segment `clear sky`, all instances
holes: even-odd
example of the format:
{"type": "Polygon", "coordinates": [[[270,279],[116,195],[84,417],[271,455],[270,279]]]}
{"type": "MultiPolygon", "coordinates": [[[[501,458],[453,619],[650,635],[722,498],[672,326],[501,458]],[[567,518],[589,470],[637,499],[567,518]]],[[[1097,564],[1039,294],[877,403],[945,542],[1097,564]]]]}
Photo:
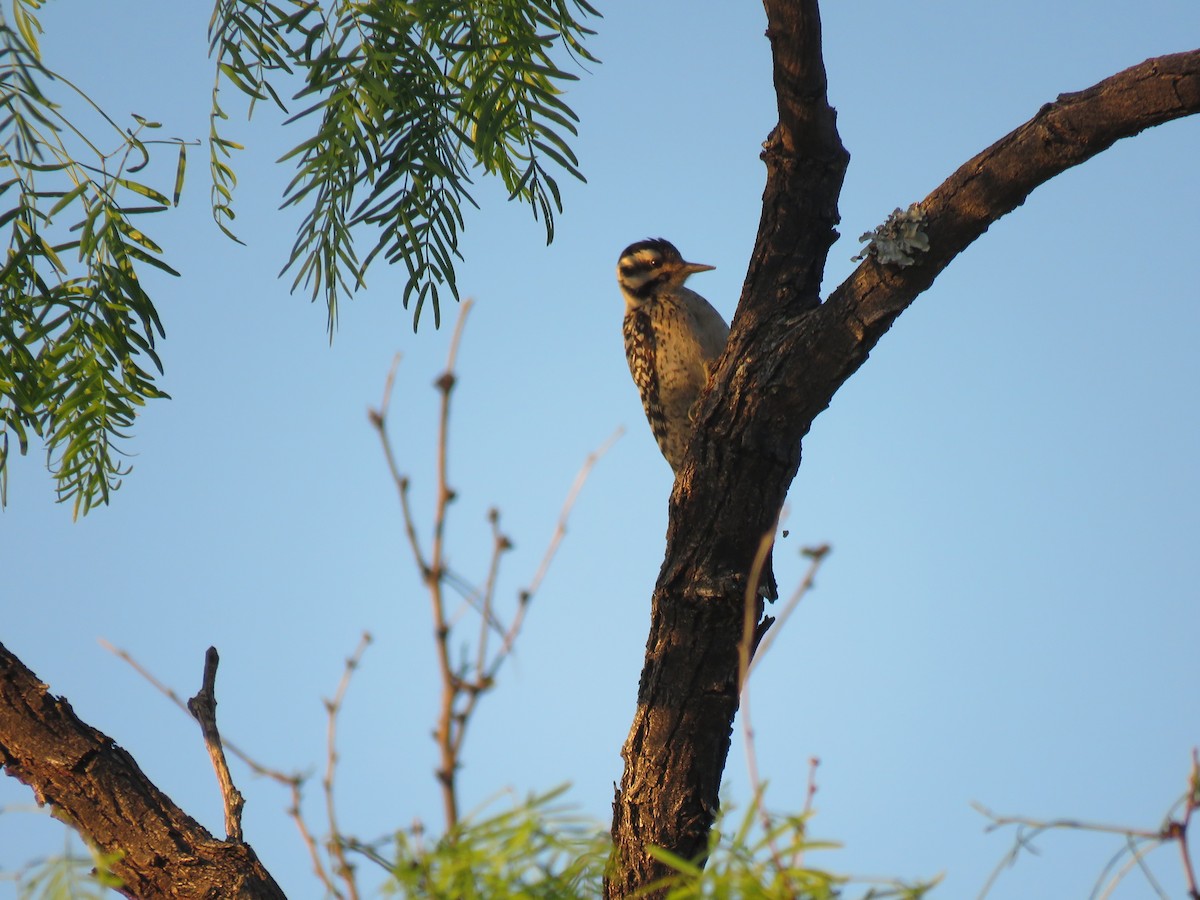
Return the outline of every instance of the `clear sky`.
{"type": "MultiPolygon", "coordinates": [[[[1157,127],[1055,180],[976,242],[901,319],[812,428],[775,563],[784,591],[803,574],[802,545],[833,544],[815,589],[758,669],[751,689],[760,760],[774,808],[801,807],[809,757],[821,757],[814,834],[846,845],[810,861],[847,873],[946,877],[937,897],[974,897],[1013,839],[988,832],[971,800],[1008,813],[1154,827],[1184,789],[1190,750],[1200,742],[1197,570],[1200,529],[1196,236],[1200,227],[1199,120],[1157,127]]],[[[133,471],[111,504],[73,525],[36,453],[13,463],[0,530],[0,639],[89,722],[125,746],[162,790],[216,833],[221,831],[220,798],[196,726],[96,642],[119,644],[185,696],[197,690],[206,646],[220,648],[220,723],[225,734],[266,762],[291,771],[324,765],[324,707],[362,630],[376,635],[343,711],[340,819],[346,831],[369,839],[420,819],[440,829],[432,730],[436,686],[428,607],[403,539],[400,509],[365,410],[377,403],[392,354],[403,352],[391,418],[419,513],[428,521],[436,394],[450,329],[413,331],[400,302],[403,272],[375,268],[329,346],[323,312],[278,280],[297,217],[276,207],[291,170],[272,163],[301,138],[267,108],[252,126],[230,126],[251,148],[238,159],[238,247],[210,224],[204,148],[194,148],[182,208],[150,224],[181,279],[146,275],[169,335],[161,347],[171,401],[153,403],[135,426],[133,471]]],[[[451,451],[453,564],[481,580],[489,542],[485,511],[497,505],[516,546],[501,577],[508,598],[532,576],[578,466],[620,424],[628,431],[595,469],[497,692],[485,698],[468,739],[461,784],[467,808],[510,788],[521,794],[572,782],[571,800],[606,823],[640,673],[651,590],[661,561],[671,474],[649,435],[623,356],[614,262],[628,242],[662,234],[689,258],[717,266],[691,284],[731,316],[756,232],[764,173],[757,153],[774,120],[764,16],[756,3],[611,4],[592,47],[600,59],[566,98],[583,119],[577,148],[588,185],[563,184],[566,209],[549,249],[529,214],[482,184],[461,247],[460,287],[477,301],[462,348],[451,451]]],[[[828,2],[824,22],[830,93],[851,158],[826,288],[850,273],[858,235],[936,187],[959,164],[1034,114],[1039,106],[1148,57],[1200,45],[1200,6],[1193,1],[948,3],[828,2]]],[[[207,135],[206,4],[111,1],[47,6],[45,57],[119,117],[134,112],[162,121],[167,136],[207,135]]],[[[1119,838],[1051,835],[998,882],[992,898],[1086,897],[1119,838]]],[[[319,896],[279,789],[236,766],[248,838],[291,897],[319,896]]],[[[0,814],[0,867],[9,868],[62,846],[53,822],[0,814]]],[[[1172,898],[1183,892],[1177,852],[1165,849],[1150,861],[1172,898]]],[[[725,794],[744,802],[749,780],[736,733],[725,794]]],[[[0,803],[29,803],[29,791],[5,778],[0,803]]],[[[1116,897],[1149,895],[1135,878],[1116,897]]]]}

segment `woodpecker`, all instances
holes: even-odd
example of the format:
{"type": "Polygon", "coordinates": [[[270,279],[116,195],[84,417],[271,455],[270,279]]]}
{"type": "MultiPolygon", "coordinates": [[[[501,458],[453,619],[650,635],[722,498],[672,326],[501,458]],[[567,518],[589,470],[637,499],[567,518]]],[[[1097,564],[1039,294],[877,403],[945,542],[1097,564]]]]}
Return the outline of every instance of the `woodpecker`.
{"type": "MultiPolygon", "coordinates": [[[[690,275],[716,268],[710,265],[687,262],[672,243],[660,238],[636,242],[623,251],[617,264],[617,280],[625,300],[623,331],[627,360],[648,420],[662,453],[676,473],[680,467],[694,427],[695,405],[727,341],[729,328],[721,316],[703,297],[683,285],[690,275]]],[[[773,602],[778,596],[770,552],[759,576],[759,596],[773,602]]]]}
{"type": "Polygon", "coordinates": [[[685,261],[675,246],[660,237],[633,243],[622,252],[617,265],[617,280],[625,300],[623,332],[628,363],[648,420],[663,455],[676,473],[680,467],[694,426],[693,417],[695,404],[724,348],[730,330],[721,316],[703,297],[683,285],[691,274],[712,270],[714,266],[685,261]]]}

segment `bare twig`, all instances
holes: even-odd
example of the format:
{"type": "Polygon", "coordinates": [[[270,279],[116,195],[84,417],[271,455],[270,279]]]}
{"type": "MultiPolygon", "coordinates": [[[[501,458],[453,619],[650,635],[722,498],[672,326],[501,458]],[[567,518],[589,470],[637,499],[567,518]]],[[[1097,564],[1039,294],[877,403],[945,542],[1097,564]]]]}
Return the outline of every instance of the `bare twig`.
{"type": "Polygon", "coordinates": [[[472,307],[472,301],[468,300],[462,304],[451,339],[445,372],[434,382],[440,394],[437,435],[436,474],[436,497],[431,550],[426,579],[430,594],[435,633],[435,642],[441,679],[441,700],[435,734],[440,754],[439,768],[436,773],[442,789],[444,812],[447,830],[452,830],[458,821],[456,779],[459,762],[458,750],[466,720],[455,716],[455,706],[462,689],[462,680],[452,667],[449,651],[450,628],[446,618],[446,605],[443,590],[445,549],[444,542],[447,508],[455,496],[448,483],[448,455],[449,423],[452,393],[457,379],[454,368],[466,319],[472,307]]]}
{"type": "Polygon", "coordinates": [[[440,394],[436,464],[436,495],[432,544],[428,558],[423,552],[409,498],[410,479],[400,470],[388,433],[387,425],[397,369],[400,357],[395,356],[387,377],[380,407],[369,411],[368,418],[379,435],[388,467],[399,494],[406,536],[417,567],[430,593],[439,671],[442,688],[435,737],[440,753],[439,766],[436,773],[442,788],[443,808],[448,830],[458,821],[455,776],[458,763],[455,754],[455,706],[463,682],[452,666],[448,643],[450,631],[443,588],[446,578],[444,539],[447,507],[454,497],[447,480],[448,439],[450,403],[456,379],[454,368],[466,318],[473,303],[468,299],[462,303],[451,341],[446,368],[435,384],[440,394]]]}
{"type": "Polygon", "coordinates": [[[743,695],[742,700],[746,702],[745,692],[753,658],[765,634],[775,621],[773,617],[763,615],[764,602],[759,590],[760,580],[774,543],[774,535],[778,525],[778,518],[770,530],[762,535],[749,572],[743,599],[743,623],[742,634],[738,647],[738,686],[743,695]]]}
{"type": "Polygon", "coordinates": [[[1180,820],[1169,820],[1163,831],[1179,843],[1188,891],[1189,900],[1200,900],[1200,886],[1198,886],[1195,867],[1191,858],[1188,837],[1188,831],[1193,814],[1200,808],[1200,750],[1192,748],[1192,764],[1189,780],[1188,790],[1183,801],[1183,814],[1180,820]]]}
{"type": "Polygon", "coordinates": [[[598,448],[586,457],[575,478],[562,506],[555,530],[539,565],[529,585],[519,593],[517,614],[506,633],[502,646],[489,667],[488,676],[494,678],[502,662],[511,653],[514,642],[521,629],[528,606],[540,587],[556,555],[558,548],[566,534],[568,521],[577,499],[594,467],[624,433],[624,428],[618,427],[598,448]]]}
{"type": "Polygon", "coordinates": [[[500,511],[494,507],[488,511],[488,521],[492,528],[493,545],[486,578],[482,590],[478,610],[480,618],[480,627],[477,641],[475,671],[480,674],[487,670],[489,636],[492,630],[505,635],[505,629],[495,616],[493,609],[501,556],[513,548],[511,541],[500,529],[500,511]]]}
{"type": "Polygon", "coordinates": [[[462,303],[451,339],[445,371],[434,383],[440,394],[440,408],[438,418],[437,470],[436,474],[438,497],[435,506],[431,568],[435,577],[440,579],[445,548],[444,533],[447,509],[455,494],[448,484],[448,459],[450,403],[457,377],[455,368],[459,347],[467,318],[474,303],[469,298],[462,303]]]}
{"type": "Polygon", "coordinates": [[[219,663],[219,655],[215,647],[210,646],[206,653],[201,690],[187,702],[187,709],[200,725],[206,747],[214,768],[223,798],[226,836],[228,841],[243,842],[241,819],[245,801],[243,796],[234,785],[222,745],[216,718],[215,676],[219,663]]]}
{"type": "MultiPolygon", "coordinates": [[[[786,878],[791,870],[784,862],[782,853],[774,840],[771,817],[764,800],[765,788],[760,778],[757,761],[755,734],[751,714],[749,678],[758,662],[803,597],[812,587],[816,572],[829,549],[827,544],[801,551],[812,559],[808,571],[789,599],[778,619],[763,615],[763,603],[759,591],[761,575],[773,546],[776,526],[762,536],[747,581],[743,602],[742,634],[738,647],[738,682],[741,692],[739,711],[742,727],[747,770],[752,792],[772,860],[780,876],[786,878]]],[[[812,800],[816,790],[815,773],[818,762],[814,757],[810,762],[809,782],[804,807],[805,816],[811,811],[812,800]]],[[[792,868],[799,868],[802,858],[802,848],[793,855],[792,868]]]]}
{"type": "MultiPolygon", "coordinates": [[[[185,713],[191,714],[187,704],[174,690],[159,680],[125,650],[116,647],[102,637],[99,642],[102,647],[125,662],[157,690],[170,700],[185,713]]],[[[287,774],[263,765],[240,749],[237,745],[227,739],[221,739],[224,749],[247,765],[255,774],[272,779],[283,785],[290,785],[303,778],[298,774],[287,774]]]]}
{"type": "Polygon", "coordinates": [[[1101,871],[1091,895],[1096,900],[1106,900],[1134,868],[1140,869],[1151,889],[1160,897],[1168,896],[1146,864],[1146,858],[1153,850],[1173,842],[1179,844],[1189,900],[1200,900],[1187,835],[1192,815],[1200,806],[1200,753],[1193,748],[1188,791],[1176,805],[1183,807],[1179,818],[1168,815],[1162,827],[1156,831],[1067,819],[1043,820],[1027,817],[997,815],[979,803],[972,806],[989,820],[988,831],[1011,825],[1017,828],[1013,846],[992,871],[978,895],[981,900],[989,893],[1003,869],[1015,863],[1023,849],[1033,852],[1032,841],[1046,831],[1061,829],[1120,835],[1125,838],[1125,844],[1101,871]],[[1127,860],[1117,869],[1118,863],[1127,856],[1127,860]]]}
{"type": "MultiPolygon", "coordinates": [[[[256,774],[272,780],[289,788],[291,804],[286,813],[295,823],[302,841],[308,852],[314,873],[329,895],[340,900],[344,900],[344,896],[322,862],[317,841],[302,814],[302,803],[303,787],[309,776],[301,773],[288,774],[266,766],[249,756],[227,739],[222,739],[223,747],[243,762],[256,774]]],[[[100,639],[101,645],[126,663],[183,711],[190,714],[187,705],[174,690],[160,681],[126,651],[115,647],[106,640],[100,639]]]]}
{"type": "Polygon", "coordinates": [[[313,871],[330,896],[340,900],[345,899],[322,861],[317,841],[303,816],[302,809],[302,787],[305,779],[298,778],[290,784],[291,794],[291,805],[287,811],[289,816],[297,826],[301,839],[307,850],[313,871]]]}
{"type": "Polygon", "coordinates": [[[426,566],[408,500],[408,479],[399,470],[386,425],[387,417],[391,404],[396,375],[403,355],[396,352],[389,368],[385,383],[381,404],[377,409],[368,409],[368,418],[380,437],[383,448],[385,460],[394,483],[397,487],[402,509],[407,538],[423,577],[427,577],[426,566]]]}
{"type": "Polygon", "coordinates": [[[991,821],[986,830],[991,831],[1003,827],[1013,825],[1030,829],[1038,833],[1053,830],[1077,830],[1153,839],[1161,837],[1159,832],[1065,818],[1050,820],[1041,820],[1030,817],[998,815],[978,802],[972,802],[971,806],[991,821]]]}
{"type": "Polygon", "coordinates": [[[764,788],[759,775],[754,732],[752,721],[748,679],[751,669],[751,660],[764,632],[775,620],[765,615],[760,622],[764,604],[759,592],[761,575],[773,545],[775,530],[773,526],[760,540],[747,581],[743,604],[743,621],[742,634],[738,646],[738,682],[740,693],[740,712],[748,774],[752,795],[766,838],[769,852],[778,874],[786,877],[787,869],[772,834],[772,823],[765,803],[764,788]]]}
{"type": "Polygon", "coordinates": [[[370,633],[364,632],[353,654],[347,658],[342,676],[333,699],[325,702],[328,720],[326,773],[323,779],[323,784],[330,834],[328,844],[328,851],[333,862],[335,871],[345,884],[348,898],[354,900],[359,896],[353,866],[347,861],[344,851],[345,842],[337,822],[335,802],[335,780],[338,757],[336,739],[338,717],[352,677],[372,639],[370,633]]]}
{"type": "Polygon", "coordinates": [[[803,806],[802,813],[806,817],[812,813],[815,796],[818,790],[816,779],[816,774],[820,764],[820,759],[814,756],[810,758],[805,801],[803,806]]]}
{"type": "Polygon", "coordinates": [[[434,384],[440,395],[437,430],[435,503],[428,555],[424,552],[409,498],[410,478],[401,470],[388,435],[388,419],[399,358],[394,360],[387,377],[380,406],[368,411],[369,420],[379,435],[390,474],[398,490],[407,543],[429,594],[441,691],[434,737],[440,754],[436,775],[440,784],[447,830],[451,832],[459,819],[456,778],[467,728],[480,696],[492,688],[499,669],[512,652],[533,595],[540,586],[566,530],[567,519],[575,501],[594,464],[604,454],[620,432],[587,458],[569,493],[549,545],[529,587],[519,592],[516,611],[506,627],[495,609],[501,558],[513,545],[500,526],[500,512],[494,508],[487,513],[492,533],[492,548],[483,587],[474,588],[447,565],[445,537],[448,506],[456,495],[449,485],[448,463],[451,399],[457,382],[456,363],[470,300],[463,303],[452,337],[445,368],[434,384]],[[465,648],[459,664],[450,659],[451,633],[468,609],[480,616],[474,648],[465,648]],[[452,611],[448,610],[446,588],[460,593],[465,602],[452,611]],[[491,647],[493,631],[501,640],[494,652],[491,647]]]}
{"type": "Polygon", "coordinates": [[[1096,882],[1089,900],[1108,900],[1128,874],[1135,868],[1139,868],[1150,888],[1160,900],[1169,900],[1169,896],[1163,889],[1145,861],[1145,857],[1157,847],[1153,844],[1146,846],[1147,842],[1127,835],[1125,846],[1115,855],[1096,882]],[[1109,873],[1126,854],[1130,858],[1114,873],[1105,887],[1104,882],[1109,873]]]}
{"type": "MultiPolygon", "coordinates": [[[[819,758],[814,756],[809,759],[809,767],[805,799],[801,813],[802,819],[806,824],[813,811],[813,802],[818,789],[816,778],[817,771],[820,764],[819,758]]],[[[802,843],[797,849],[792,860],[792,868],[799,869],[803,866],[804,846],[802,843]]]]}
{"type": "Polygon", "coordinates": [[[549,569],[561,542],[565,536],[569,517],[577,499],[593,468],[598,462],[624,434],[624,427],[618,427],[597,449],[588,454],[569,490],[560,512],[556,527],[539,566],[524,593],[530,595],[536,593],[549,569]]]}
{"type": "Polygon", "coordinates": [[[751,673],[765,654],[801,601],[812,588],[819,568],[831,549],[830,545],[826,543],[817,546],[803,549],[800,553],[810,559],[809,567],[804,577],[788,599],[781,611],[773,629],[766,633],[750,663],[751,673]]]}

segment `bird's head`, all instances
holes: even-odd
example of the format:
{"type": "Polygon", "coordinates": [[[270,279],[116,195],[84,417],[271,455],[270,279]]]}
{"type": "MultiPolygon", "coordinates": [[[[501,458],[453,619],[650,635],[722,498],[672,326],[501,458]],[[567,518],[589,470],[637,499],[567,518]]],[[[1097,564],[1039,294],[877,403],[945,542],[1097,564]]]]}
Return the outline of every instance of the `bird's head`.
{"type": "Polygon", "coordinates": [[[617,277],[620,288],[630,304],[637,305],[651,298],[657,293],[679,288],[691,274],[714,269],[714,266],[685,261],[675,246],[662,238],[644,240],[631,245],[622,252],[617,267],[617,277]]]}

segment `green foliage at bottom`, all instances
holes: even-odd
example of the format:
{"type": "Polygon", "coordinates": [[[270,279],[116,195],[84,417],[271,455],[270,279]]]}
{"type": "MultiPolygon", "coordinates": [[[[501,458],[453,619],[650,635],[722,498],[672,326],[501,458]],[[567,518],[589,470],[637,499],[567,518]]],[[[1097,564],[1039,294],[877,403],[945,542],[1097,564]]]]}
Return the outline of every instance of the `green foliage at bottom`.
{"type": "MultiPolygon", "coordinates": [[[[599,897],[612,846],[605,826],[582,818],[560,801],[565,787],[533,797],[507,811],[486,817],[470,816],[448,834],[428,845],[420,828],[396,834],[389,850],[353,847],[389,870],[386,893],[409,900],[504,900],[508,898],[545,898],[551,900],[599,897]]],[[[759,797],[735,820],[728,806],[713,828],[707,862],[685,860],[657,847],[650,852],[675,872],[646,890],[650,892],[666,889],[669,900],[827,900],[844,898],[916,900],[926,895],[935,882],[907,884],[899,881],[867,881],[810,867],[803,862],[807,853],[837,849],[838,844],[811,840],[806,833],[810,814],[776,816],[766,812],[759,797]]]]}
{"type": "MultiPolygon", "coordinates": [[[[511,809],[493,815],[472,814],[444,836],[430,841],[420,827],[400,832],[373,847],[348,840],[341,845],[374,861],[389,873],[382,894],[407,900],[594,900],[602,895],[602,881],[613,848],[605,825],[583,817],[562,801],[566,786],[513,805],[511,809]]],[[[760,796],[737,818],[728,804],[712,830],[707,862],[685,860],[657,847],[651,853],[675,871],[645,891],[665,890],[668,900],[917,900],[927,894],[934,884],[859,879],[807,866],[806,855],[835,849],[840,845],[808,838],[809,812],[778,817],[765,811],[760,796]]],[[[20,900],[100,900],[121,883],[107,872],[115,860],[96,855],[83,856],[69,844],[65,854],[26,866],[14,874],[20,900]]]]}
{"type": "Polygon", "coordinates": [[[603,873],[611,845],[607,834],[599,824],[585,819],[558,801],[566,787],[529,799],[510,810],[483,818],[469,817],[430,846],[425,846],[421,831],[401,832],[394,837],[394,860],[385,860],[378,854],[359,848],[388,868],[392,876],[385,890],[391,895],[406,898],[454,898],[458,900],[503,900],[507,898],[594,898],[600,896],[603,873]]]}
{"type": "Polygon", "coordinates": [[[29,865],[15,875],[18,900],[105,900],[114,896],[111,890],[120,888],[123,882],[109,870],[121,855],[106,856],[89,847],[90,855],[83,856],[69,846],[64,853],[29,865]]]}
{"type": "Polygon", "coordinates": [[[810,839],[807,831],[812,812],[780,816],[768,811],[763,804],[761,790],[740,817],[733,816],[734,808],[726,802],[711,832],[707,862],[685,860],[661,848],[651,847],[650,854],[674,870],[672,874],[645,889],[647,893],[667,889],[667,900],[834,900],[838,898],[917,900],[927,894],[936,882],[906,884],[900,881],[868,881],[805,865],[806,856],[812,852],[838,849],[840,844],[810,839]]]}

